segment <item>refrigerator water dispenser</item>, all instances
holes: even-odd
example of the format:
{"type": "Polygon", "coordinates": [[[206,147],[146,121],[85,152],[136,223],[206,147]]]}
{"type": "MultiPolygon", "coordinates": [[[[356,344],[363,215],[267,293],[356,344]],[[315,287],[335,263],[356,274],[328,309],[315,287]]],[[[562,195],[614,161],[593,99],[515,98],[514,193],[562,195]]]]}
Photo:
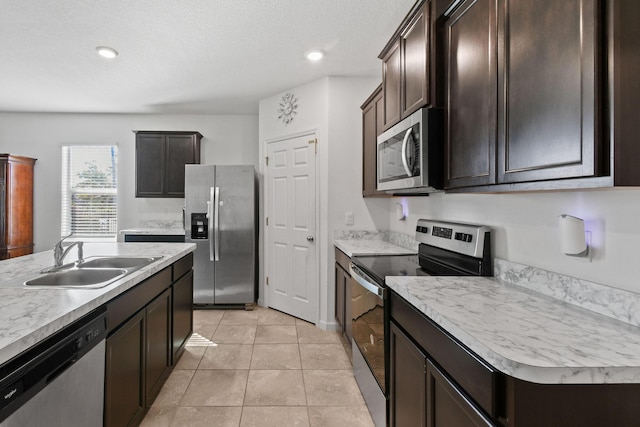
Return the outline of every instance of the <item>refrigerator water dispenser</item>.
{"type": "Polygon", "coordinates": [[[191,213],[191,239],[208,239],[208,219],[206,213],[191,213]]]}

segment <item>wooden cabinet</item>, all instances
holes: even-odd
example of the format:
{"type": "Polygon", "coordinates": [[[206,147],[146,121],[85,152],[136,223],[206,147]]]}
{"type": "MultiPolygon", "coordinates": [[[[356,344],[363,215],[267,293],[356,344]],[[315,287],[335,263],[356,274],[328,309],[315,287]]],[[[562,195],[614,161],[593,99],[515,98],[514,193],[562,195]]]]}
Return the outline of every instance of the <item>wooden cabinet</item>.
{"type": "Polygon", "coordinates": [[[396,323],[390,322],[390,330],[389,350],[390,358],[389,389],[389,418],[391,427],[418,426],[426,426],[427,395],[426,368],[427,359],[423,352],[400,330],[396,323]]]}
{"type": "Polygon", "coordinates": [[[391,197],[386,192],[377,191],[377,135],[382,132],[383,126],[383,108],[382,85],[380,85],[364,103],[361,107],[362,111],[362,133],[363,137],[362,144],[363,153],[362,158],[362,193],[363,197],[391,197]]]}
{"type": "Polygon", "coordinates": [[[430,103],[431,52],[431,1],[425,1],[412,18],[400,35],[401,55],[401,96],[400,113],[403,118],[420,108],[430,103]]]}
{"type": "Polygon", "coordinates": [[[495,153],[497,142],[497,68],[496,13],[498,0],[479,0],[466,2],[446,21],[444,38],[448,41],[445,54],[447,87],[445,121],[446,134],[445,145],[445,188],[449,188],[492,184],[496,182],[495,165],[495,153]]]}
{"type": "Polygon", "coordinates": [[[144,374],[144,350],[146,323],[145,314],[143,310],[129,320],[107,339],[106,344],[105,389],[105,407],[104,426],[126,426],[137,425],[142,421],[145,411],[144,374]]]}
{"type": "Polygon", "coordinates": [[[466,0],[447,19],[444,25],[446,85],[446,188],[453,188],[599,176],[605,172],[600,116],[602,73],[602,56],[599,43],[604,18],[596,0],[539,1],[515,0],[466,0]]]}
{"type": "Polygon", "coordinates": [[[347,272],[336,262],[335,271],[335,318],[339,325],[339,331],[344,332],[345,320],[345,291],[347,284],[347,272]]]}
{"type": "Polygon", "coordinates": [[[499,387],[502,378],[498,372],[457,342],[432,321],[393,291],[389,295],[390,331],[390,386],[389,405],[390,425],[395,426],[417,425],[433,427],[443,427],[491,425],[499,420],[502,407],[500,401],[502,391],[499,387]]]}
{"type": "Polygon", "coordinates": [[[138,425],[156,398],[172,369],[176,364],[192,331],[192,275],[193,255],[189,254],[114,299],[107,303],[107,327],[105,389],[104,426],[129,426],[138,425]]]}
{"type": "Polygon", "coordinates": [[[392,45],[385,51],[381,57],[383,64],[383,81],[382,85],[383,113],[383,130],[387,129],[397,123],[401,118],[400,106],[401,104],[401,63],[400,40],[396,39],[392,45]]]}
{"type": "Polygon", "coordinates": [[[600,102],[598,91],[600,67],[598,41],[601,36],[599,28],[602,17],[598,0],[568,0],[562,1],[544,0],[533,2],[525,0],[509,0],[504,22],[499,22],[499,30],[505,33],[499,95],[498,182],[515,182],[563,178],[595,176],[600,173],[600,143],[598,109],[600,102]],[[532,26],[531,16],[537,17],[532,26]]]}
{"type": "Polygon", "coordinates": [[[147,131],[135,131],[136,135],[136,197],[148,197],[183,198],[185,181],[184,168],[185,164],[200,164],[200,143],[202,136],[199,132],[169,132],[147,131]]]}
{"type": "Polygon", "coordinates": [[[193,331],[193,272],[189,271],[188,273],[176,281],[172,288],[173,319],[172,330],[172,363],[175,364],[181,355],[188,339],[191,335],[193,331]]]}
{"type": "Polygon", "coordinates": [[[336,319],[339,325],[339,330],[343,335],[349,346],[351,345],[352,337],[351,299],[352,279],[349,272],[349,268],[350,258],[336,247],[335,252],[336,263],[335,264],[335,311],[336,319]]]}
{"type": "Polygon", "coordinates": [[[36,159],[8,154],[0,154],[0,260],[16,257],[33,253],[33,198],[34,166],[36,159]]]}
{"type": "Polygon", "coordinates": [[[490,427],[494,425],[482,412],[477,409],[449,378],[428,359],[426,363],[427,391],[427,427],[490,427]]]}
{"type": "Polygon", "coordinates": [[[432,45],[433,39],[432,0],[427,0],[416,4],[379,56],[383,63],[383,82],[382,87],[383,109],[383,127],[379,131],[386,130],[421,107],[433,104],[431,93],[431,87],[435,79],[435,74],[432,70],[433,59],[432,54],[435,50],[432,45]]]}
{"type": "Polygon", "coordinates": [[[391,426],[463,427],[474,426],[489,426],[493,424],[425,354],[408,336],[403,333],[396,323],[390,322],[390,384],[389,417],[391,426]]]}
{"type": "Polygon", "coordinates": [[[171,337],[172,331],[171,324],[172,316],[171,289],[167,289],[147,305],[146,309],[145,358],[145,402],[152,402],[157,397],[163,384],[171,371],[172,353],[172,341],[171,337]]]}
{"type": "Polygon", "coordinates": [[[389,297],[390,364],[389,369],[389,426],[460,427],[477,426],[529,427],[548,426],[578,427],[628,426],[637,424],[637,402],[640,397],[640,384],[540,384],[515,378],[496,370],[462,344],[453,336],[419,311],[392,290],[389,297]]]}

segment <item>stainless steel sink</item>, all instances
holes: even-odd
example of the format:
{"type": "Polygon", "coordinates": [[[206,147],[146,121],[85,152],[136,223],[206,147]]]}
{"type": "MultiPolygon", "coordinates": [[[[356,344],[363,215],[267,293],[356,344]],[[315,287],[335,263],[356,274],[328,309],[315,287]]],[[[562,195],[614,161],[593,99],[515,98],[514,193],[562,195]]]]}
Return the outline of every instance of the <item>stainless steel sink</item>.
{"type": "Polygon", "coordinates": [[[162,258],[161,256],[153,257],[100,256],[94,256],[86,259],[81,262],[58,267],[52,272],[24,282],[25,286],[42,287],[75,288],[99,288],[104,287],[141,268],[162,258]]]}
{"type": "Polygon", "coordinates": [[[123,257],[115,256],[113,257],[91,257],[86,259],[81,263],[77,264],[77,269],[102,268],[112,268],[135,269],[143,267],[161,258],[162,257],[123,257]]]}
{"type": "Polygon", "coordinates": [[[31,286],[58,287],[67,287],[96,288],[103,287],[127,275],[129,271],[125,269],[117,268],[87,269],[80,269],[74,268],[70,269],[48,274],[26,281],[24,285],[31,286]]]}

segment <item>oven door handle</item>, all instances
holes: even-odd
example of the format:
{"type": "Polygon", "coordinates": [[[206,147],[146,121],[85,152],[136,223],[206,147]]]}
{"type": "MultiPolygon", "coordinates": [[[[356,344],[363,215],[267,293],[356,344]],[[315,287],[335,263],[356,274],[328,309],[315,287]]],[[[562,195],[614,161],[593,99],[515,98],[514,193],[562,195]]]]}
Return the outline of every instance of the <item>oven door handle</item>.
{"type": "Polygon", "coordinates": [[[352,277],[356,282],[369,291],[377,295],[381,299],[386,299],[386,288],[379,285],[359,268],[352,263],[349,264],[350,273],[352,277]]]}

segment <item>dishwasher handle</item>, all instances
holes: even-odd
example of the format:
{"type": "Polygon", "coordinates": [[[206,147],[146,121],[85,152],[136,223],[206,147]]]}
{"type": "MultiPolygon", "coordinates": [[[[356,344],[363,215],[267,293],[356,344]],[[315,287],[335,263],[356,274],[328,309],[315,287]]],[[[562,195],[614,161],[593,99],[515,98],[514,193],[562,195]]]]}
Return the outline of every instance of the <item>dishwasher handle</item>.
{"type": "Polygon", "coordinates": [[[381,299],[386,299],[387,291],[386,287],[378,285],[374,279],[373,279],[365,273],[358,267],[351,262],[349,265],[349,268],[351,276],[356,282],[367,290],[377,296],[381,299]]]}

